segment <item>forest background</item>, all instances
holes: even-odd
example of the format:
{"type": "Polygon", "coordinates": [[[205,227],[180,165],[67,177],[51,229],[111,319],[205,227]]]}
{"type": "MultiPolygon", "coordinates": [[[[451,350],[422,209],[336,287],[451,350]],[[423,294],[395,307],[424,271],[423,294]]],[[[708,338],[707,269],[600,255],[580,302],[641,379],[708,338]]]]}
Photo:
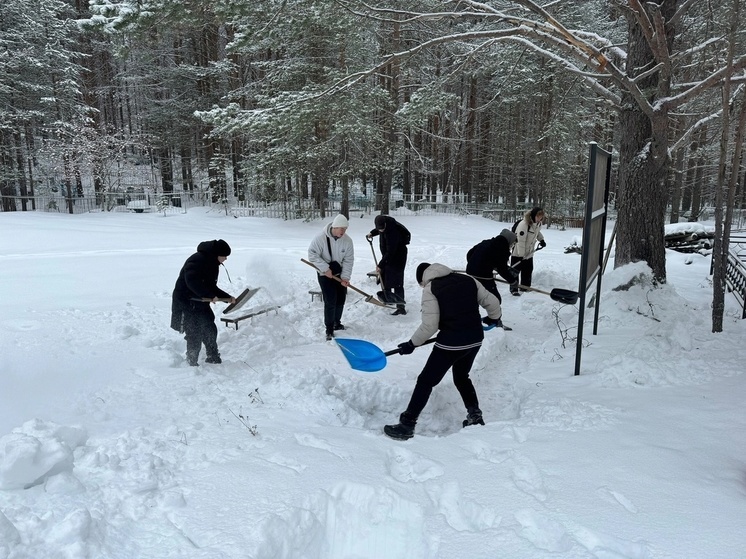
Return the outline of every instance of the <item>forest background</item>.
{"type": "Polygon", "coordinates": [[[75,201],[91,195],[100,209],[111,209],[111,193],[154,191],[173,204],[183,192],[215,203],[260,202],[310,203],[323,217],[328,199],[337,199],[344,214],[357,197],[374,200],[375,209],[386,214],[397,200],[455,201],[514,211],[541,204],[550,216],[583,216],[590,141],[615,153],[610,206],[617,211],[615,267],[634,261],[647,261],[658,281],[665,282],[664,221],[697,220],[705,206],[713,208],[716,227],[714,254],[715,309],[722,308],[723,273],[734,211],[745,206],[743,148],[746,123],[746,43],[739,0],[705,1],[574,0],[539,3],[527,0],[470,1],[242,0],[7,0],[0,5],[0,192],[3,210],[35,209],[38,194],[60,192],[72,213],[75,201]]]}

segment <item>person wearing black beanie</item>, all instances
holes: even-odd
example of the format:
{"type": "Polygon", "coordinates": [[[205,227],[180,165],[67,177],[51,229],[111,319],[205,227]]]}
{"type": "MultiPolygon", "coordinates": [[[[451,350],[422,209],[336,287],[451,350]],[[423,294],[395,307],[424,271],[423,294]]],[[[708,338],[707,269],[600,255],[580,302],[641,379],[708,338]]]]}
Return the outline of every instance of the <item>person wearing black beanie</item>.
{"type": "Polygon", "coordinates": [[[392,217],[380,214],[376,216],[374,220],[375,227],[366,236],[366,240],[372,245],[372,237],[379,236],[379,246],[381,253],[381,257],[377,264],[376,270],[379,276],[383,289],[381,293],[384,301],[395,303],[397,307],[392,315],[406,315],[404,292],[404,275],[408,254],[407,246],[411,239],[411,235],[407,228],[392,217]]]}
{"type": "Polygon", "coordinates": [[[231,253],[231,249],[226,241],[219,239],[201,242],[197,247],[197,251],[186,260],[179,274],[172,295],[172,309],[171,328],[185,335],[187,347],[185,352],[189,366],[197,366],[200,351],[203,343],[207,353],[206,363],[218,364],[222,363],[217,344],[217,328],[215,324],[215,316],[210,306],[210,302],[214,302],[218,299],[229,299],[232,304],[236,299],[217,286],[219,268],[231,253]]]}

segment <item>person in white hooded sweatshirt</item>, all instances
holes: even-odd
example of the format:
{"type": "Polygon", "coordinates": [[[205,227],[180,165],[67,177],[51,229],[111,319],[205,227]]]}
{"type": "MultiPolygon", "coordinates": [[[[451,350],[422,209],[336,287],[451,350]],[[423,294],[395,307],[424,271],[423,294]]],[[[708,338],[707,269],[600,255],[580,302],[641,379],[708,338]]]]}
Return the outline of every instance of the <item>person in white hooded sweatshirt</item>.
{"type": "Polygon", "coordinates": [[[341,319],[354,263],[354,245],[352,240],[346,233],[349,226],[348,220],[344,215],[338,214],[331,223],[325,225],[323,231],[312,240],[308,250],[308,260],[317,268],[319,285],[321,289],[324,305],[324,323],[327,341],[334,337],[334,331],[344,329],[341,319]]]}

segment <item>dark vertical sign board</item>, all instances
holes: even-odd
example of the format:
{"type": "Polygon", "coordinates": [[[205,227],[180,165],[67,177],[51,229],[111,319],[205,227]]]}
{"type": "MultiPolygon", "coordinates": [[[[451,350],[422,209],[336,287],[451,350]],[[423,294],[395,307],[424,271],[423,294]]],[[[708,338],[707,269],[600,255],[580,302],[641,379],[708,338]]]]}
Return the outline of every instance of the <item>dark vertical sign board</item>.
{"type": "Polygon", "coordinates": [[[579,311],[575,367],[575,375],[579,375],[582,351],[584,312],[586,305],[587,295],[596,280],[596,296],[593,335],[597,334],[600,300],[601,276],[602,271],[611,165],[611,153],[603,150],[595,143],[590,143],[589,181],[586,200],[579,287],[579,311]]]}

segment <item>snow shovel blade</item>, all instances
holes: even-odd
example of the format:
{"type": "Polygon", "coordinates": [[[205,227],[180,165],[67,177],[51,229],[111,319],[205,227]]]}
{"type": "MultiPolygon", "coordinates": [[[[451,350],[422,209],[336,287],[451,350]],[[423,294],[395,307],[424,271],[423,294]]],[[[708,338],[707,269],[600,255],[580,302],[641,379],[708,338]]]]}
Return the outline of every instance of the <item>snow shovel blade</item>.
{"type": "Polygon", "coordinates": [[[550,293],[550,297],[554,300],[564,304],[573,305],[577,303],[578,297],[578,292],[570,290],[558,288],[554,288],[550,293]]]}
{"type": "Polygon", "coordinates": [[[387,362],[386,356],[381,349],[371,343],[364,340],[345,338],[334,338],[335,341],[350,365],[352,369],[365,372],[376,372],[381,370],[386,366],[387,362]]]}
{"type": "MultiPolygon", "coordinates": [[[[400,354],[399,348],[385,352],[370,342],[363,340],[347,338],[333,338],[340,348],[343,354],[353,369],[365,372],[376,372],[384,368],[387,363],[387,356],[400,354]]],[[[421,345],[431,344],[435,342],[437,338],[430,338],[421,345]]]]}
{"type": "Polygon", "coordinates": [[[247,288],[236,298],[236,302],[229,305],[224,309],[222,314],[226,314],[235,311],[239,309],[262,288],[249,289],[247,288]]]}
{"type": "MultiPolygon", "coordinates": [[[[371,303],[382,307],[392,308],[389,305],[377,300],[371,295],[352,285],[348,283],[348,288],[356,292],[364,297],[365,302],[371,303]]],[[[301,258],[301,261],[319,271],[319,270],[314,264],[309,261],[305,259],[301,258]]],[[[341,283],[343,281],[338,277],[333,275],[333,279],[341,283]]]]}
{"type": "Polygon", "coordinates": [[[407,302],[401,297],[395,294],[390,292],[378,291],[376,295],[379,301],[388,304],[396,304],[403,305],[407,302]]]}

